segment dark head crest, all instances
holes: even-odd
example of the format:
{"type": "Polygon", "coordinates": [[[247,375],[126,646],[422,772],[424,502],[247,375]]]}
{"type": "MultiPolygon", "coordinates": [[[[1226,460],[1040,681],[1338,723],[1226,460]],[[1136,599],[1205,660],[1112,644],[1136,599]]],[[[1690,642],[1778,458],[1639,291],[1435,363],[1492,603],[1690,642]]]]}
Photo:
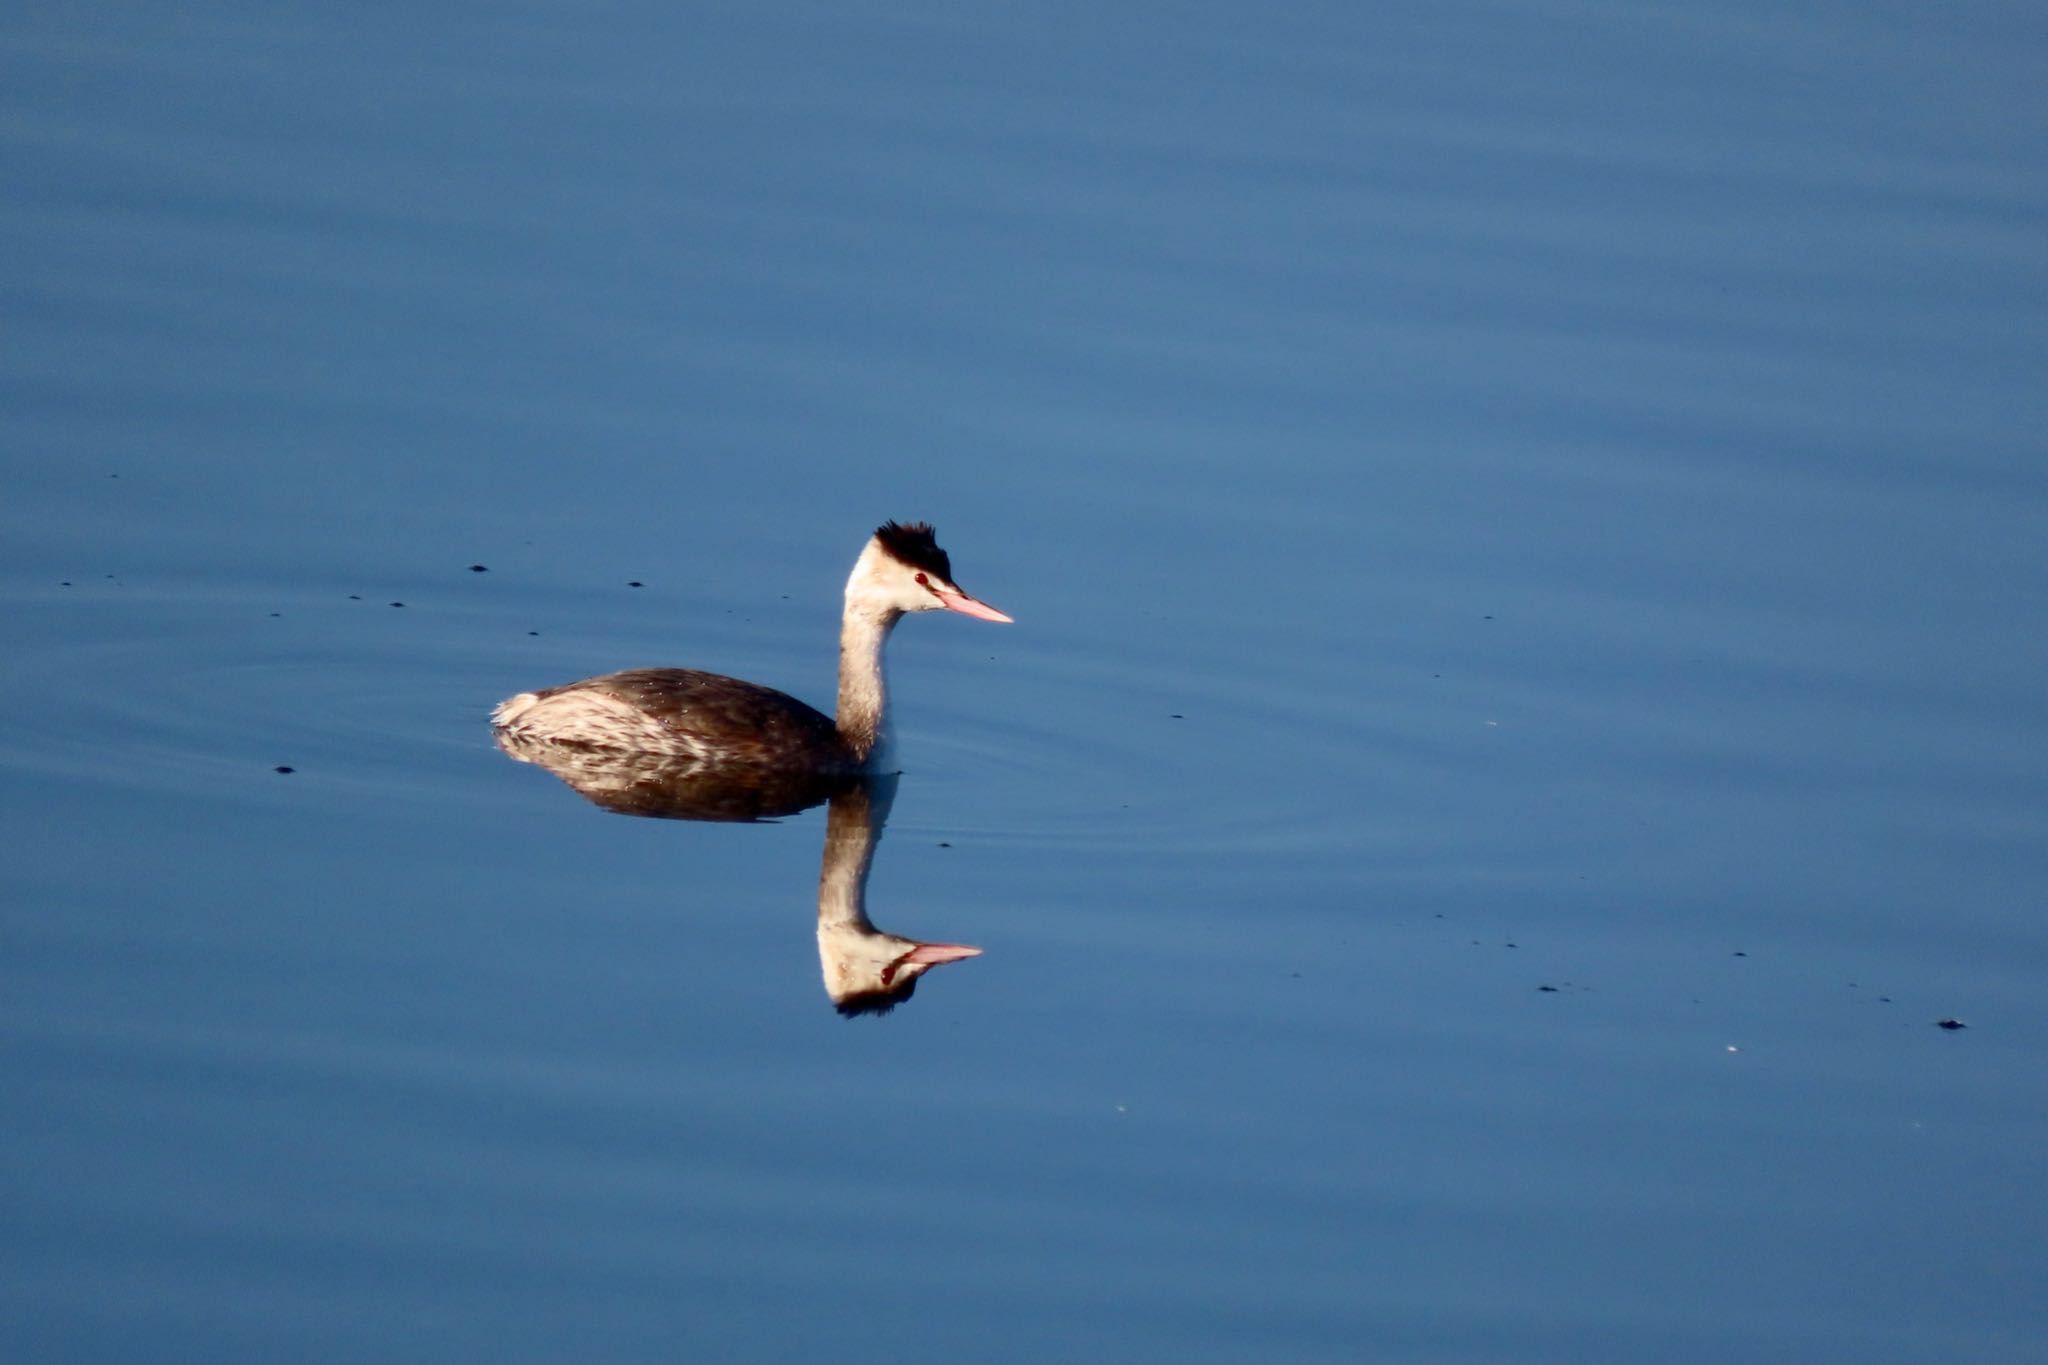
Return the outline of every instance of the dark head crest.
{"type": "Polygon", "coordinates": [[[953,581],[948,554],[936,544],[934,529],[928,523],[916,522],[905,524],[889,521],[878,528],[875,537],[889,554],[910,568],[934,575],[948,583],[953,581]]]}
{"type": "Polygon", "coordinates": [[[881,1016],[890,1013],[897,1005],[910,999],[914,993],[918,977],[913,975],[891,986],[857,992],[835,1002],[835,1008],[842,1017],[881,1016]]]}

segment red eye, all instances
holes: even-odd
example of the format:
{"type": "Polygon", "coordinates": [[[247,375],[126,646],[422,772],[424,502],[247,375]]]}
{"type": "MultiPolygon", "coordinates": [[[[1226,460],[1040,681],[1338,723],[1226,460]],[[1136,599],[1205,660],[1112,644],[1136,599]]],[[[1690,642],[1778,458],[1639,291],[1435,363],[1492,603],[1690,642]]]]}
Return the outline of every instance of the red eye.
{"type": "Polygon", "coordinates": [[[929,586],[928,577],[924,572],[918,572],[915,576],[915,581],[920,585],[929,586]]]}

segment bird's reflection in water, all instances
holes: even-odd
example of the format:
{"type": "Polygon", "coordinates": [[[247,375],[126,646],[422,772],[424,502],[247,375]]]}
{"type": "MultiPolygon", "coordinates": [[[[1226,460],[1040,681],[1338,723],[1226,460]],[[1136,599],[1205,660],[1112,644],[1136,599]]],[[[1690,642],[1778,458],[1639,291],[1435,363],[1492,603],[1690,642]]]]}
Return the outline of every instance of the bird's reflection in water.
{"type": "Polygon", "coordinates": [[[818,895],[817,937],[824,985],[837,1010],[847,1017],[884,1014],[913,996],[917,982],[931,967],[979,955],[980,948],[908,939],[878,929],[867,916],[865,894],[874,854],[896,792],[896,775],[837,776],[695,762],[662,755],[585,747],[517,737],[501,731],[496,736],[498,746],[512,758],[544,768],[591,802],[610,812],[643,817],[722,822],[770,821],[830,800],[818,895]]]}
{"type": "Polygon", "coordinates": [[[981,954],[981,949],[957,944],[922,942],[879,931],[867,916],[864,895],[875,851],[898,783],[895,774],[860,778],[831,797],[819,889],[817,937],[825,988],[842,1015],[883,1014],[912,996],[918,979],[933,966],[981,954]]]}

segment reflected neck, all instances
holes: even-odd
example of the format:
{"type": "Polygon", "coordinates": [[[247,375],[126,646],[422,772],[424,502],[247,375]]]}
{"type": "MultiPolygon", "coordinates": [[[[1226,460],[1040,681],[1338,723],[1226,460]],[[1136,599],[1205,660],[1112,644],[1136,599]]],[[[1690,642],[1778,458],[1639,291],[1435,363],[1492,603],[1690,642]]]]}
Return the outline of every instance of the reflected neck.
{"type": "Polygon", "coordinates": [[[864,608],[849,602],[842,624],[836,727],[855,759],[865,766],[879,758],[887,739],[887,697],[882,654],[889,634],[903,614],[899,611],[864,608]]]}
{"type": "Polygon", "coordinates": [[[882,793],[878,801],[865,778],[833,797],[829,807],[819,892],[819,924],[821,931],[846,928],[862,935],[876,932],[865,910],[865,890],[882,824],[885,819],[890,791],[882,793]]]}

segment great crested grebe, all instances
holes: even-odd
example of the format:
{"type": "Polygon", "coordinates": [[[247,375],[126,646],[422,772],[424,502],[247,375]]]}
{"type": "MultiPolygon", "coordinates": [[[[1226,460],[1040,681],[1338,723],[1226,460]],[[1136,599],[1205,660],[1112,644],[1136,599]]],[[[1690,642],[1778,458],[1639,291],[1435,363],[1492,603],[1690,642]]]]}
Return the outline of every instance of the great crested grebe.
{"type": "Polygon", "coordinates": [[[928,524],[889,522],[879,528],[860,554],[845,587],[836,721],[779,690],[712,673],[670,668],[631,669],[511,697],[493,709],[493,728],[517,739],[665,754],[690,761],[849,773],[867,770],[881,758],[888,728],[883,652],[888,635],[905,613],[942,609],[989,621],[1010,623],[1012,618],[962,591],[953,580],[949,559],[928,524]]]}

